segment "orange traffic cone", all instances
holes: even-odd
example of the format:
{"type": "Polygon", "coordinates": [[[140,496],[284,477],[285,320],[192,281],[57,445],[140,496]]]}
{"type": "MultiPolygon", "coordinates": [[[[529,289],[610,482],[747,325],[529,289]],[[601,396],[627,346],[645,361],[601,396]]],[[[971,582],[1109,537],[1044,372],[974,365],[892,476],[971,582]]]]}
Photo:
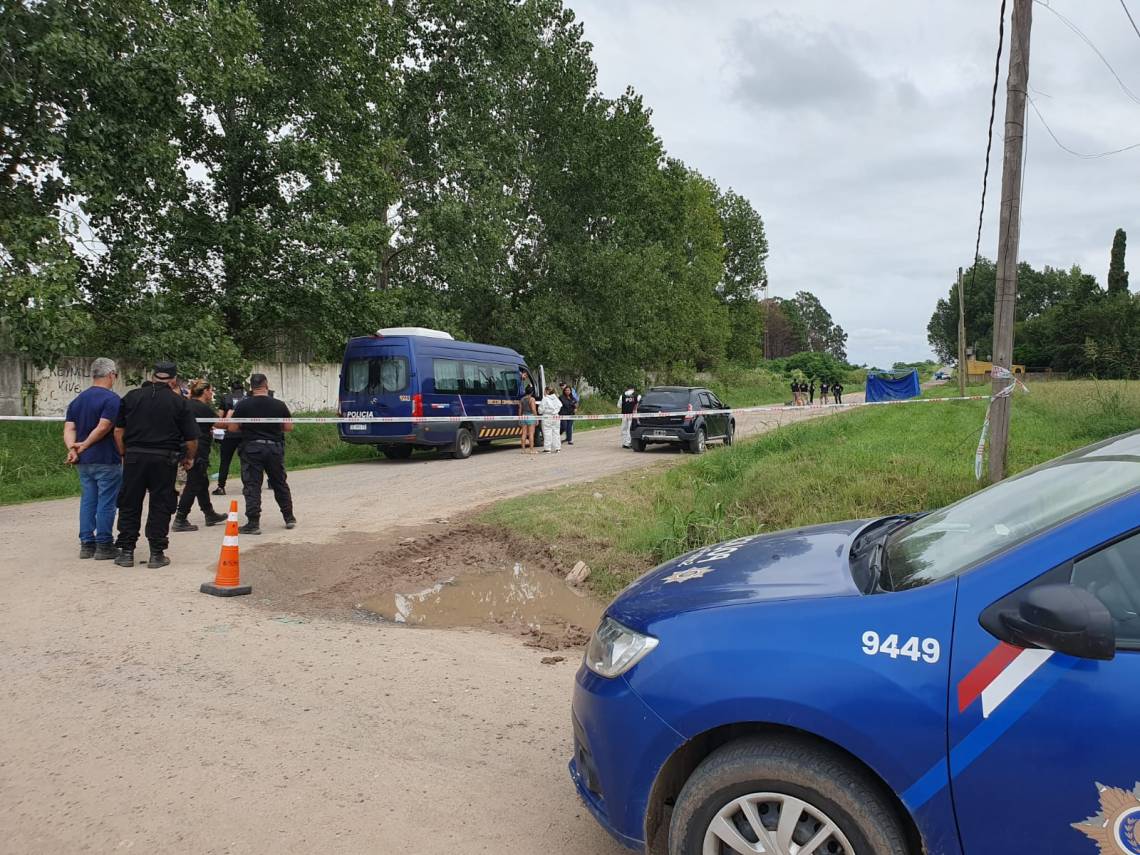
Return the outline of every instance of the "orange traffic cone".
{"type": "Polygon", "coordinates": [[[202,583],[201,592],[217,596],[227,597],[250,594],[252,590],[251,586],[240,584],[240,573],[238,539],[238,501],[232,499],[214,583],[202,583]]]}

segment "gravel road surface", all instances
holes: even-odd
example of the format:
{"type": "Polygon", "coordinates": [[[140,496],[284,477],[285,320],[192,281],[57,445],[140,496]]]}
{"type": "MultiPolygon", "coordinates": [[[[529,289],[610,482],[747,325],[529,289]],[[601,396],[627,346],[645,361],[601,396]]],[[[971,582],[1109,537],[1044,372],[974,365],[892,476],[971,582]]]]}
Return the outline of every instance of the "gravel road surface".
{"type": "MultiPolygon", "coordinates": [[[[159,572],[76,559],[77,499],[0,508],[0,671],[0,826],[9,852],[350,853],[616,855],[619,850],[581,807],[566,772],[570,740],[568,703],[579,656],[572,650],[558,665],[539,664],[545,653],[508,636],[467,630],[442,631],[274,614],[236,600],[200,595],[198,584],[212,579],[222,528],[172,535],[171,566],[159,572]]],[[[667,449],[638,454],[619,448],[615,429],[584,432],[560,454],[526,458],[509,447],[481,452],[465,462],[427,456],[407,462],[380,461],[291,474],[300,527],[288,532],[267,512],[261,538],[242,537],[242,555],[255,555],[259,544],[319,544],[374,535],[391,537],[393,528],[461,514],[488,501],[634,468],[675,463],[683,456],[667,449]]],[[[740,419],[742,436],[807,416],[807,412],[740,419]]]]}

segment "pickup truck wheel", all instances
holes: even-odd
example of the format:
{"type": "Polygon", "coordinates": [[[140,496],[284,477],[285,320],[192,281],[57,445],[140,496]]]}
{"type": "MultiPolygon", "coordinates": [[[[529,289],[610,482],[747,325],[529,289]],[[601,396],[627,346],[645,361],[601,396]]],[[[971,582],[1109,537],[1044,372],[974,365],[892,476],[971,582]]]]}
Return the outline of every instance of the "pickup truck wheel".
{"type": "Polygon", "coordinates": [[[748,852],[766,852],[781,855],[863,855],[912,855],[897,815],[873,779],[840,756],[795,737],[745,738],[722,746],[702,762],[686,782],[676,802],[669,827],[668,855],[731,855],[748,852]]]}
{"type": "Polygon", "coordinates": [[[734,422],[730,422],[728,426],[727,433],[723,441],[725,447],[733,445],[735,426],[734,422]]]}
{"type": "Polygon", "coordinates": [[[631,443],[632,449],[636,452],[644,452],[647,446],[645,441],[637,438],[632,438],[631,443]]]}
{"type": "Polygon", "coordinates": [[[452,454],[455,459],[466,459],[470,457],[474,449],[474,439],[470,430],[465,427],[460,427],[457,431],[452,454]]]}

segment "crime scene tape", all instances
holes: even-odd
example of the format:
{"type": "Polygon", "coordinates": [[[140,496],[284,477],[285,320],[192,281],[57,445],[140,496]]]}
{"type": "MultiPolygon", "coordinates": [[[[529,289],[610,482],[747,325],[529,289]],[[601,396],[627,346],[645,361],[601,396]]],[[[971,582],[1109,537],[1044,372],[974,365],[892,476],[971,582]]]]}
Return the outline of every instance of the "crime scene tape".
{"type": "MultiPolygon", "coordinates": [[[[825,410],[841,410],[892,405],[943,403],[963,401],[990,400],[990,395],[906,399],[870,402],[855,402],[839,404],[791,405],[771,405],[737,408],[668,411],[625,414],[620,413],[610,414],[553,415],[558,421],[608,421],[636,418],[646,421],[675,417],[694,417],[702,415],[743,415],[769,412],[792,413],[807,413],[825,410]]],[[[256,424],[289,422],[295,424],[445,424],[487,422],[519,422],[529,418],[541,418],[541,416],[510,414],[479,415],[462,414],[451,416],[344,416],[282,418],[278,417],[216,418],[197,418],[196,422],[208,424],[224,421],[228,424],[256,424]]],[[[29,421],[64,422],[64,416],[0,416],[0,421],[29,421]]]]}
{"type": "Polygon", "coordinates": [[[996,395],[990,396],[990,402],[987,407],[975,455],[975,480],[981,480],[990,424],[992,406],[994,401],[1011,396],[1016,386],[1020,386],[1025,392],[1029,392],[1028,387],[1009,370],[999,365],[993,365],[991,375],[998,380],[1010,380],[996,395]]]}

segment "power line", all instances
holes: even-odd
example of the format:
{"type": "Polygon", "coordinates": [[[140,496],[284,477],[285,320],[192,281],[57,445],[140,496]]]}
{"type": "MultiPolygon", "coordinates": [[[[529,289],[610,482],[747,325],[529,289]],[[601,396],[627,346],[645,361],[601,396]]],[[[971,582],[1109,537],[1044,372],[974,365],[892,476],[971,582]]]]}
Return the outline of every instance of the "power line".
{"type": "Polygon", "coordinates": [[[1096,159],[1121,153],[1140,148],[1140,143],[1136,143],[1120,148],[1093,154],[1088,154],[1076,151],[1062,143],[1053,131],[1037,106],[1033,98],[1029,95],[1028,100],[1037,116],[1056,145],[1065,152],[1081,159],[1096,159]]]}
{"type": "Polygon", "coordinates": [[[1135,32],[1140,36],[1140,27],[1138,27],[1129,10],[1124,0],[1120,0],[1122,6],[1135,32]]]}
{"type": "MultiPolygon", "coordinates": [[[[1089,46],[1112,75],[1124,93],[1135,103],[1140,104],[1140,98],[1127,86],[1111,64],[1100,50],[1087,35],[1068,18],[1048,4],[1039,0],[1033,0],[1036,4],[1048,10],[1076,35],[1089,46]]],[[[1125,12],[1129,11],[1125,5],[1125,12]]],[[[1133,21],[1133,28],[1137,27],[1133,21]]]]}
{"type": "MultiPolygon", "coordinates": [[[[980,246],[983,224],[992,146],[993,130],[996,112],[996,101],[1000,79],[1000,67],[1004,43],[1004,28],[1006,5],[1006,0],[1002,0],[999,15],[999,36],[995,61],[994,79],[991,96],[991,110],[988,126],[986,151],[980,207],[974,259],[971,269],[971,277],[970,286],[972,290],[975,283],[977,268],[980,256],[980,246]]],[[[959,371],[964,369],[959,365],[959,371]]]]}

